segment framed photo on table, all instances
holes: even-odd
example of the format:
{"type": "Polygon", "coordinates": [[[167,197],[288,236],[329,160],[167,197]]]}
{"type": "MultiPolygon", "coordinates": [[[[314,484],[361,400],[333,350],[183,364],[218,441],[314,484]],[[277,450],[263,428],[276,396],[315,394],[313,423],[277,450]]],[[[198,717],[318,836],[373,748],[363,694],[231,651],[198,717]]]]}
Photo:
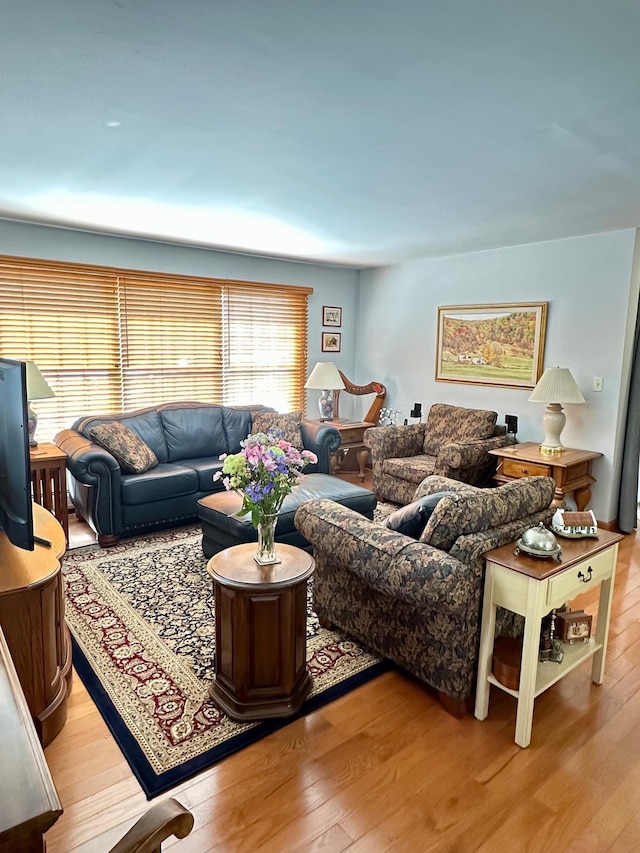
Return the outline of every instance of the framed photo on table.
{"type": "Polygon", "coordinates": [[[323,306],[323,317],[322,326],[341,327],[342,311],[342,307],[328,306],[323,306]]]}
{"type": "Polygon", "coordinates": [[[322,332],[322,352],[340,352],[341,348],[341,333],[335,332],[322,332]]]}
{"type": "Polygon", "coordinates": [[[435,380],[439,381],[533,389],[542,373],[548,302],[489,304],[438,307],[436,363],[435,380]]]}

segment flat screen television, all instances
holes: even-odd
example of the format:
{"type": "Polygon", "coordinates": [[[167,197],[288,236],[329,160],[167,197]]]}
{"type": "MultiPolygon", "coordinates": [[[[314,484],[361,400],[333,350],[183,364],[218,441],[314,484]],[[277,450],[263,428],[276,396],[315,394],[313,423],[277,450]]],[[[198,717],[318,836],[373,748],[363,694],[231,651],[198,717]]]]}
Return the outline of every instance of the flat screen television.
{"type": "Polygon", "coordinates": [[[34,539],[28,431],[26,381],[26,366],[24,362],[0,358],[0,529],[4,530],[10,542],[20,549],[34,550],[34,539]]]}

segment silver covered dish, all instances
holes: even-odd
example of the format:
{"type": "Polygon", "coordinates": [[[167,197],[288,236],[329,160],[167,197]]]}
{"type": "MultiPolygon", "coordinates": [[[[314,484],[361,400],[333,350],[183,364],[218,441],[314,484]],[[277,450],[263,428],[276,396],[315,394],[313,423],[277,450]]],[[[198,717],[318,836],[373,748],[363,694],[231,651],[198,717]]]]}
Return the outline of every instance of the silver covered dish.
{"type": "Polygon", "coordinates": [[[516,542],[515,554],[519,554],[521,551],[529,555],[544,558],[553,558],[560,562],[562,555],[562,551],[554,534],[549,530],[545,528],[542,522],[537,527],[533,527],[524,532],[521,538],[516,542]]]}

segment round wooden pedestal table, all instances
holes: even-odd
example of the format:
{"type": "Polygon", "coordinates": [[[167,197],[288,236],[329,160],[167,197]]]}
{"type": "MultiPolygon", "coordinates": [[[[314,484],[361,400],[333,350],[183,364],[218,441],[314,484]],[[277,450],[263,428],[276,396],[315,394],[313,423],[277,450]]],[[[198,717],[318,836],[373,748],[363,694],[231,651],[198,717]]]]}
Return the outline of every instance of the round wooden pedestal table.
{"type": "Polygon", "coordinates": [[[275,550],[280,563],[260,567],[255,561],[256,543],[248,543],[227,548],[211,558],[206,568],[214,584],[216,631],[215,674],[209,694],[228,716],[237,721],[251,721],[292,715],[299,709],[310,689],[312,682],[306,664],[307,582],[314,569],[314,561],[309,553],[296,547],[278,543],[275,550]]]}

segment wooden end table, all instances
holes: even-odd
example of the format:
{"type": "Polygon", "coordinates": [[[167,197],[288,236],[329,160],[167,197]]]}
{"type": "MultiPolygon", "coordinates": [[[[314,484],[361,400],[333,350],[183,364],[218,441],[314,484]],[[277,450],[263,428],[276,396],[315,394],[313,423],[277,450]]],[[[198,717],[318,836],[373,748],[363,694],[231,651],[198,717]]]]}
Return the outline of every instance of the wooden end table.
{"type": "Polygon", "coordinates": [[[491,455],[498,457],[497,471],[493,479],[499,484],[529,476],[551,476],[556,483],[553,507],[566,507],[566,496],[572,493],[578,510],[583,511],[591,500],[591,486],[595,479],[592,475],[592,465],[594,460],[600,458],[603,454],[599,452],[567,448],[558,453],[543,453],[540,449],[540,445],[533,441],[490,450],[491,455]]]}
{"type": "Polygon", "coordinates": [[[562,550],[562,562],[514,553],[515,542],[487,553],[475,712],[476,719],[484,720],[488,714],[490,685],[494,685],[517,699],[515,742],[525,748],[530,742],[535,698],[588,658],[593,657],[591,676],[594,683],[601,684],[603,680],[618,547],[622,535],[601,529],[597,538],[571,539],[557,538],[562,550]],[[564,657],[561,663],[538,661],[542,618],[552,611],[593,586],[600,586],[600,594],[596,630],[587,643],[563,645],[564,657]],[[512,690],[498,681],[492,673],[492,663],[496,617],[496,609],[500,606],[523,616],[525,621],[519,685],[518,690],[512,690]]]}
{"type": "Polygon", "coordinates": [[[55,516],[62,526],[68,542],[68,517],[66,475],[66,453],[54,444],[48,443],[41,443],[30,449],[30,466],[33,500],[44,507],[55,516]]]}
{"type": "Polygon", "coordinates": [[[225,549],[210,559],[206,568],[214,582],[216,633],[215,674],[209,694],[233,720],[246,721],[289,716],[297,711],[311,688],[312,680],[306,665],[307,583],[314,570],[314,560],[308,552],[290,545],[277,543],[276,552],[281,563],[260,567],[255,561],[256,543],[247,543],[225,549]]]}
{"type": "Polygon", "coordinates": [[[335,453],[333,459],[336,473],[340,471],[346,458],[352,449],[354,452],[357,460],[359,475],[362,483],[365,479],[365,470],[369,455],[369,450],[364,442],[364,431],[376,425],[370,422],[354,422],[338,420],[339,421],[324,421],[328,425],[333,426],[339,431],[341,439],[341,445],[335,453]]]}

